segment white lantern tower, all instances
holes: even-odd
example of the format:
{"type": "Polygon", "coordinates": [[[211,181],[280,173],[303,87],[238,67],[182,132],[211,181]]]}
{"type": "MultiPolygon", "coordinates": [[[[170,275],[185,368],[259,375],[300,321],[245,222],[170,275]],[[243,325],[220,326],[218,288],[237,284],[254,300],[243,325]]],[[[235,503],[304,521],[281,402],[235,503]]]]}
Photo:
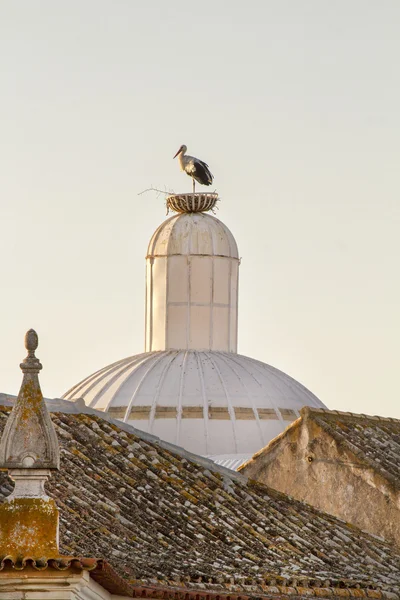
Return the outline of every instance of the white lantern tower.
{"type": "Polygon", "coordinates": [[[237,245],[233,236],[227,227],[220,221],[211,215],[200,212],[190,212],[171,217],[158,228],[150,240],[147,256],[146,297],[146,352],[177,349],[237,352],[237,333],[238,275],[239,261],[237,245]]]}
{"type": "Polygon", "coordinates": [[[237,354],[238,324],[238,272],[240,261],[236,242],[231,232],[222,222],[206,212],[213,209],[217,200],[216,194],[197,194],[172,195],[166,204],[178,214],[163,222],[151,237],[146,258],[146,286],[145,353],[124,359],[103,368],[70,389],[63,397],[72,400],[83,398],[87,404],[163,439],[181,446],[197,454],[210,456],[220,464],[235,468],[264,446],[298,416],[302,406],[324,407],[323,403],[299,383],[277,369],[254,359],[237,354]]]}

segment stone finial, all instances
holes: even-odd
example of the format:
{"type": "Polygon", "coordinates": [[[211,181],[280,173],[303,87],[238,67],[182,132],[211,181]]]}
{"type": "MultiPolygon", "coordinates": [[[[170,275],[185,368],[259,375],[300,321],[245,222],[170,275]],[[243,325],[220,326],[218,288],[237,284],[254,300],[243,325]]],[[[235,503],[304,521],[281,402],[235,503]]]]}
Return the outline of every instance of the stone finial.
{"type": "Polygon", "coordinates": [[[54,427],[43,398],[39,383],[38,374],[42,368],[40,361],[35,355],[35,351],[38,345],[38,336],[32,328],[26,333],[25,344],[28,354],[20,366],[24,374],[20,392],[6,424],[0,443],[0,468],[17,469],[59,469],[59,451],[58,442],[54,427]]]}
{"type": "Polygon", "coordinates": [[[34,373],[38,374],[42,368],[42,366],[39,360],[35,355],[35,352],[38,346],[38,336],[35,330],[29,329],[25,335],[25,348],[27,349],[28,353],[27,357],[24,359],[20,365],[20,367],[24,374],[27,373],[34,373]]]}
{"type": "Polygon", "coordinates": [[[54,500],[46,495],[45,484],[53,469],[59,469],[59,451],[56,433],[41,392],[38,376],[42,366],[35,354],[38,343],[38,337],[35,331],[30,329],[25,336],[25,344],[28,354],[20,366],[24,374],[20,392],[8,419],[0,443],[0,468],[8,468],[11,479],[15,482],[14,490],[0,505],[0,554],[8,557],[15,561],[22,561],[27,557],[34,559],[59,556],[58,540],[59,520],[59,512],[54,500]]]}

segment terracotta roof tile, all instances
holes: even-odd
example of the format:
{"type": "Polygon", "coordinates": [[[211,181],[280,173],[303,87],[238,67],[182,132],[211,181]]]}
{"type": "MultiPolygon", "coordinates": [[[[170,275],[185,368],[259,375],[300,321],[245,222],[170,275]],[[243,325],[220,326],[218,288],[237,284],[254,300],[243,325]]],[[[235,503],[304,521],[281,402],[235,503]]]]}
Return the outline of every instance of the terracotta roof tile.
{"type": "MultiPolygon", "coordinates": [[[[296,501],[261,484],[247,481],[245,477],[136,430],[90,412],[86,414],[56,413],[52,415],[60,443],[61,471],[53,474],[47,485],[49,495],[55,498],[60,510],[60,529],[61,551],[67,555],[104,557],[120,576],[136,588],[200,590],[207,594],[274,595],[268,588],[278,586],[280,594],[303,596],[317,590],[326,587],[341,595],[340,589],[358,588],[366,594],[369,588],[378,588],[396,594],[400,593],[400,556],[393,547],[303,503],[296,501]]],[[[0,473],[0,492],[3,497],[11,491],[12,485],[5,473],[0,473]]],[[[4,426],[8,409],[0,410],[0,429],[4,426]]]]}

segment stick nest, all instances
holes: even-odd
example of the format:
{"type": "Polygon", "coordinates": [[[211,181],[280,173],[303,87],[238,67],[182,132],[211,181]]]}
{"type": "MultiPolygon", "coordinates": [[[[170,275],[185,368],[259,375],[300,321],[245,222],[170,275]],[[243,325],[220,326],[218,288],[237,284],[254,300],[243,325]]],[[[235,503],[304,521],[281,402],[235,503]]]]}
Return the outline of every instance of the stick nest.
{"type": "Polygon", "coordinates": [[[218,194],[214,193],[189,193],[185,194],[174,194],[167,197],[166,201],[167,213],[171,210],[178,213],[191,213],[213,211],[218,200],[218,194]]]}

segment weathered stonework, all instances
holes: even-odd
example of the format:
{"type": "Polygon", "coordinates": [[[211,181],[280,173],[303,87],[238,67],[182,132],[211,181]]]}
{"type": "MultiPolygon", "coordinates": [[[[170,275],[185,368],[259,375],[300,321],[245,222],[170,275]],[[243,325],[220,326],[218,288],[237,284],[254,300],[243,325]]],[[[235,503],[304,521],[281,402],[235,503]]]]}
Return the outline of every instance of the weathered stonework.
{"type": "Polygon", "coordinates": [[[302,417],[289,426],[286,430],[240,469],[243,474],[303,501],[372,533],[400,545],[400,481],[398,475],[400,468],[400,421],[333,411],[306,408],[302,410],[302,417]]]}
{"type": "Polygon", "coordinates": [[[59,454],[57,438],[41,392],[38,376],[42,366],[34,354],[38,344],[37,333],[33,330],[29,330],[25,337],[25,346],[28,351],[28,355],[20,365],[24,374],[20,392],[1,439],[0,448],[0,464],[1,468],[16,469],[26,468],[41,469],[59,469],[59,454]]]}
{"type": "Polygon", "coordinates": [[[54,557],[59,555],[58,546],[58,510],[53,499],[29,498],[15,498],[9,502],[6,501],[0,505],[0,549],[6,549],[8,557],[17,562],[27,557],[54,557]]]}
{"type": "Polygon", "coordinates": [[[111,594],[102,586],[92,579],[90,571],[84,570],[81,566],[73,564],[68,567],[56,564],[51,566],[47,565],[34,566],[28,565],[18,568],[8,565],[0,571],[0,600],[122,600],[125,596],[111,594]]]}
{"type": "Polygon", "coordinates": [[[58,543],[58,534],[59,518],[57,506],[53,500],[46,495],[44,485],[50,474],[50,469],[59,469],[59,451],[56,433],[42,395],[38,379],[38,374],[42,366],[34,354],[38,344],[37,333],[30,329],[25,338],[25,345],[28,351],[28,355],[21,365],[24,376],[20,392],[6,424],[0,443],[0,468],[9,470],[10,477],[15,483],[14,490],[0,506],[0,555],[10,557],[14,562],[29,557],[36,559],[42,557],[55,557],[59,556],[58,543]]]}

